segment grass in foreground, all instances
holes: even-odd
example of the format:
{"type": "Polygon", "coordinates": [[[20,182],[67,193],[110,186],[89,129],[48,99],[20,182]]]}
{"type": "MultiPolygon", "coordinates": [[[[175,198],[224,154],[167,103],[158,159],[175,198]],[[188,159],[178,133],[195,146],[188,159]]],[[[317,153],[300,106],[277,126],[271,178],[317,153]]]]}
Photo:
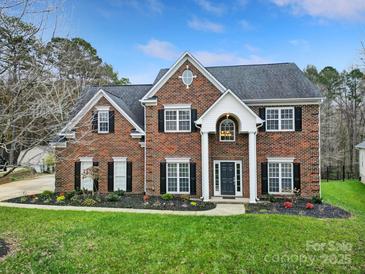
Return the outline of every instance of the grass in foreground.
{"type": "Polygon", "coordinates": [[[144,273],[179,272],[200,273],[223,272],[227,273],[248,272],[345,272],[360,273],[365,271],[365,186],[356,182],[331,182],[321,184],[325,200],[350,210],[354,215],[351,219],[317,219],[305,217],[270,215],[246,215],[231,217],[200,217],[83,212],[70,212],[0,208],[0,235],[18,240],[18,251],[0,264],[0,272],[71,273],[122,273],[144,273]],[[325,246],[321,252],[320,246],[325,246]]]}

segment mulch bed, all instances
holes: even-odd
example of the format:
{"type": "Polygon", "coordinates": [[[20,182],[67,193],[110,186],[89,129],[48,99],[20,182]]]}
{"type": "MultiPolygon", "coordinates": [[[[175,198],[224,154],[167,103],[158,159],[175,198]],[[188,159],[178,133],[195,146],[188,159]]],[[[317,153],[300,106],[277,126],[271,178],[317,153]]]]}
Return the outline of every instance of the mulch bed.
{"type": "Polygon", "coordinates": [[[5,241],[5,240],[0,238],[0,261],[9,253],[10,249],[9,245],[5,241]]]}
{"type": "Polygon", "coordinates": [[[198,200],[194,200],[194,201],[177,197],[170,200],[165,200],[158,196],[151,196],[147,202],[144,202],[143,195],[131,194],[125,194],[119,197],[118,201],[107,201],[107,194],[89,195],[77,195],[77,198],[67,198],[62,202],[57,202],[58,193],[56,193],[45,199],[42,194],[29,196],[25,196],[7,200],[7,202],[29,204],[47,205],[74,206],[84,206],[83,201],[88,198],[92,198],[97,203],[87,206],[98,207],[125,208],[144,209],[169,210],[186,211],[196,211],[209,210],[215,208],[215,204],[198,200]]]}
{"type": "Polygon", "coordinates": [[[319,218],[347,218],[352,217],[350,213],[340,208],[325,203],[319,204],[314,204],[314,209],[307,209],[305,208],[307,201],[303,200],[299,200],[294,203],[292,208],[284,208],[283,202],[266,202],[254,204],[249,204],[246,208],[246,213],[261,214],[273,214],[296,215],[307,216],[319,218]]]}

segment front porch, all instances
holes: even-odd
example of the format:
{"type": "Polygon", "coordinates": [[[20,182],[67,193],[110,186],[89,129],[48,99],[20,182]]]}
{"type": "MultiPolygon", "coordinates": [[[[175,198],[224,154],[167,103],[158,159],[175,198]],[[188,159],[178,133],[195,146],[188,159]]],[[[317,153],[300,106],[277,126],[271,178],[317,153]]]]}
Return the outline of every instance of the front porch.
{"type": "Polygon", "coordinates": [[[228,89],[195,123],[200,125],[201,131],[202,187],[202,195],[205,201],[214,200],[220,202],[226,201],[232,203],[233,201],[242,203],[247,200],[250,203],[255,203],[257,199],[257,171],[256,144],[257,128],[261,126],[263,121],[232,92],[228,89]],[[233,153],[238,151],[241,157],[236,157],[236,159],[229,158],[232,153],[228,153],[221,159],[217,158],[211,159],[212,152],[210,152],[210,140],[212,135],[218,136],[214,140],[223,146],[232,146],[232,144],[237,143],[240,137],[246,136],[247,144],[237,145],[233,148],[233,153]],[[248,199],[244,196],[244,191],[245,187],[249,191],[248,199]],[[244,173],[245,168],[247,168],[248,174],[244,173]],[[248,178],[248,181],[243,181],[244,177],[248,178]],[[246,156],[248,161],[243,161],[246,156]],[[243,185],[248,183],[248,188],[243,185]]]}

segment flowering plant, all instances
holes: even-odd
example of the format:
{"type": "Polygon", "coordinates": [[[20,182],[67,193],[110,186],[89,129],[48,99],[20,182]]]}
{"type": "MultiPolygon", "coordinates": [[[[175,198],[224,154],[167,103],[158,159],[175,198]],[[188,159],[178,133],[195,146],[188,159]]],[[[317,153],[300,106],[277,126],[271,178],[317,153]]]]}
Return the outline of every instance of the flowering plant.
{"type": "Polygon", "coordinates": [[[283,205],[284,207],[284,208],[288,209],[293,207],[293,203],[288,201],[286,201],[286,203],[285,201],[283,205]]]}
{"type": "Polygon", "coordinates": [[[309,209],[314,209],[314,205],[312,203],[308,202],[307,204],[306,202],[306,207],[304,208],[309,209]]]}

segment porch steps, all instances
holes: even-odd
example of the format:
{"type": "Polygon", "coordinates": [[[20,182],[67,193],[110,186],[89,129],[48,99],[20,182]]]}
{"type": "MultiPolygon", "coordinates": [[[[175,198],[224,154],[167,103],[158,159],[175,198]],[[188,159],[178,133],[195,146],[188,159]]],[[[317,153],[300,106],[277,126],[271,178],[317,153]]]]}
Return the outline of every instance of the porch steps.
{"type": "Polygon", "coordinates": [[[244,198],[228,197],[210,197],[212,198],[208,201],[215,203],[216,204],[242,204],[250,202],[248,198],[244,198]]]}

